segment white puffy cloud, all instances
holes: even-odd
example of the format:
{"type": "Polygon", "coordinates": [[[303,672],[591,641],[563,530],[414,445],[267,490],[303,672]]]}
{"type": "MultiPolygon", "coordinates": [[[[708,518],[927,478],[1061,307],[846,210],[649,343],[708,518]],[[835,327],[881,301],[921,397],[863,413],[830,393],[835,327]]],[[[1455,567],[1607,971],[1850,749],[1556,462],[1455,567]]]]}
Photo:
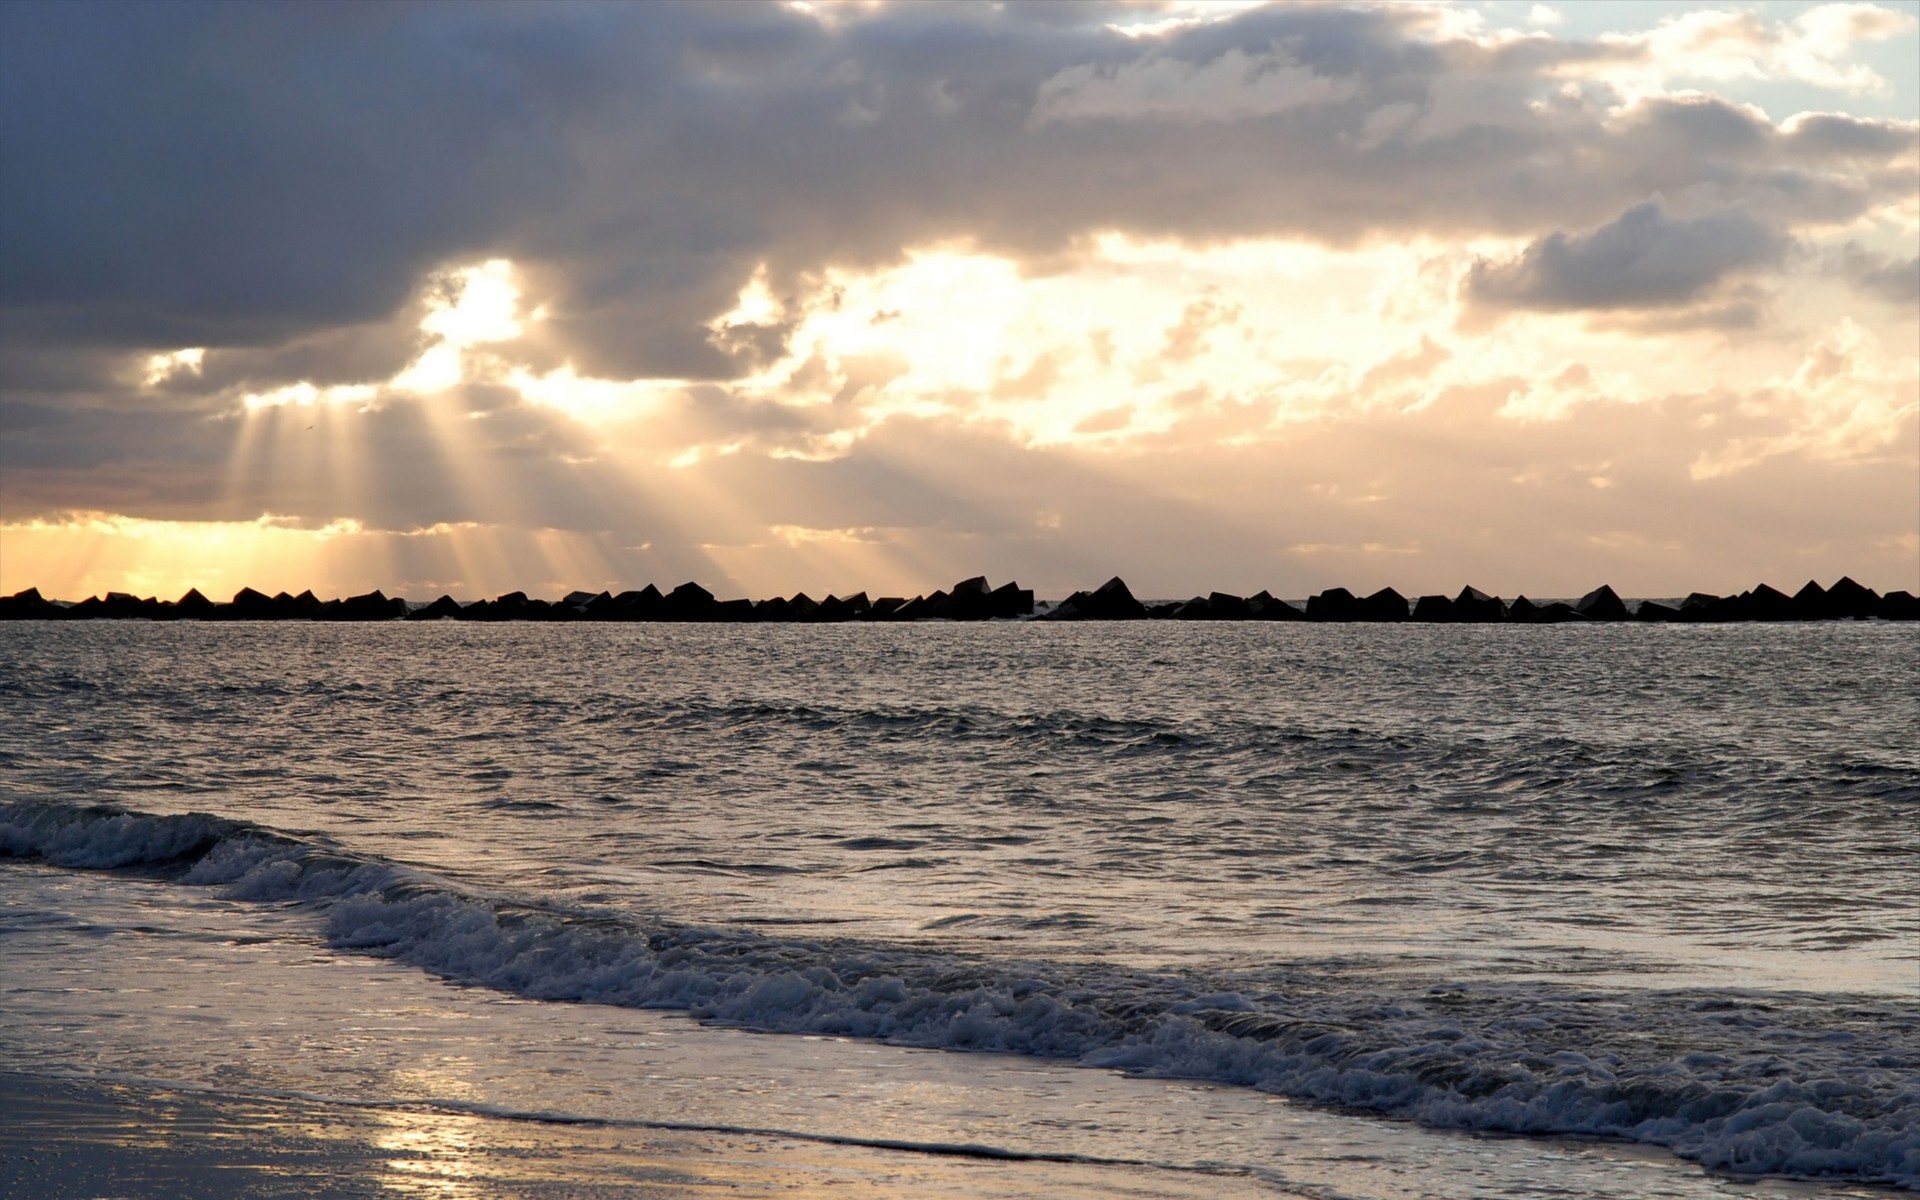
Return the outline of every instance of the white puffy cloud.
{"type": "Polygon", "coordinates": [[[1847,61],[1857,45],[1909,35],[1917,25],[1912,14],[1870,3],[1838,3],[1814,6],[1785,21],[1770,20],[1763,10],[1748,8],[1706,8],[1673,12],[1648,31],[1602,36],[1594,53],[1569,55],[1558,70],[1567,75],[1604,80],[1634,95],[1677,85],[1762,80],[1791,81],[1849,93],[1886,92],[1889,82],[1865,63],[1847,61]]]}

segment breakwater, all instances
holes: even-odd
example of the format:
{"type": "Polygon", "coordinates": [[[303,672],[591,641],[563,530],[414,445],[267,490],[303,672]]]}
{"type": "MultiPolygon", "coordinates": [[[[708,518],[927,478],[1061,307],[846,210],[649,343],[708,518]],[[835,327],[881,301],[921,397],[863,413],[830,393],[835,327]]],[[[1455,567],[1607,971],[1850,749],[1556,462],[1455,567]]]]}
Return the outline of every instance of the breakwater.
{"type": "Polygon", "coordinates": [[[1215,591],[1183,601],[1141,602],[1118,576],[1093,590],[1075,592],[1059,603],[1037,603],[1032,590],[1011,582],[994,589],[980,576],[927,595],[870,599],[865,592],[816,600],[804,593],[762,600],[721,599],[694,581],[663,592],[653,585],[620,593],[576,591],[551,602],[515,591],[492,599],[460,602],[447,595],[423,604],[375,592],[323,601],[310,592],[270,595],[245,587],[228,602],[213,602],[195,588],[174,602],[113,592],[76,602],[44,598],[35,587],[0,599],[0,620],[131,619],[225,621],[382,621],[405,620],[774,623],[898,622],[920,620],[1156,620],[1473,623],[1542,624],[1621,621],[1692,623],[1861,619],[1920,620],[1920,599],[1903,589],[1881,594],[1845,576],[1826,588],[1812,580],[1792,594],[1763,583],[1733,596],[1695,592],[1679,600],[1628,600],[1604,584],[1576,600],[1534,601],[1521,594],[1509,600],[1467,586],[1454,596],[1435,594],[1410,598],[1389,587],[1361,597],[1337,586],[1315,594],[1301,603],[1259,592],[1247,597],[1215,591]]]}

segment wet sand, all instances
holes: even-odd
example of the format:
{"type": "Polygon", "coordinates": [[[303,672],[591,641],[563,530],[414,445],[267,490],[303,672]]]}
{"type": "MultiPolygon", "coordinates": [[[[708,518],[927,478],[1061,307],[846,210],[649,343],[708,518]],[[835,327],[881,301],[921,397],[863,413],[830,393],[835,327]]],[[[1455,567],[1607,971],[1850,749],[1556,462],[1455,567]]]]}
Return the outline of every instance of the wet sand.
{"type": "Polygon", "coordinates": [[[563,1124],[419,1107],[360,1108],[299,1098],[238,1096],[152,1086],[0,1074],[0,1194],[20,1200],[138,1197],[218,1198],[375,1196],[498,1197],[902,1197],[1057,1197],[1282,1198],[1297,1195],[1251,1177],[1084,1162],[1024,1160],[824,1142],[779,1134],[659,1129],[613,1124],[563,1124]]]}

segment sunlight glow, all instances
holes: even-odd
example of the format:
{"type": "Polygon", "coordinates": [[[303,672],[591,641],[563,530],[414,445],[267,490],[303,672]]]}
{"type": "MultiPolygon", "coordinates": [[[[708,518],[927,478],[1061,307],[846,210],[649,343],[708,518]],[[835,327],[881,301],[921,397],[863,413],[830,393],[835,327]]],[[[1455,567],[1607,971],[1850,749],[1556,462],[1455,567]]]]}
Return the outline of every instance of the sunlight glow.
{"type": "Polygon", "coordinates": [[[302,528],[291,518],[270,514],[245,522],[148,520],[100,512],[80,512],[55,521],[41,519],[0,524],[7,551],[0,566],[0,589],[37,586],[51,596],[78,597],[114,591],[173,599],[195,585],[212,598],[224,599],[243,586],[305,588],[317,565],[363,531],[357,521],[338,520],[316,528],[302,528]]]}
{"type": "MultiPolygon", "coordinates": [[[[1784,454],[1844,462],[1877,460],[1914,420],[1918,358],[1852,322],[1810,347],[1788,339],[1734,344],[1709,329],[1660,332],[1582,312],[1475,312],[1463,284],[1479,263],[1514,261],[1528,246],[1524,239],[1412,240],[1339,247],[1276,239],[1198,245],[1105,232],[1087,236],[1044,271],[962,244],[928,245],[876,270],[826,269],[778,294],[764,264],[741,283],[733,306],[707,325],[716,346],[737,351],[740,331],[782,330],[785,352],[738,380],[601,379],[516,342],[537,317],[513,264],[503,259],[441,271],[422,300],[422,350],[392,379],[320,386],[303,381],[243,396],[227,501],[288,489],[322,500],[321,512],[360,512],[382,485],[371,464],[388,407],[406,403],[467,526],[361,536],[356,560],[451,590],[536,574],[564,591],[631,570],[632,552],[597,533],[540,528],[541,498],[509,460],[531,450],[609,511],[647,511],[664,529],[681,520],[728,529],[727,538],[697,542],[715,568],[744,579],[913,579],[924,540],[903,530],[808,529],[714,482],[729,457],[823,463],[848,457],[892,422],[937,426],[1030,449],[1075,449],[1081,469],[1127,474],[1131,457],[1177,448],[1229,453],[1316,435],[1346,422],[1413,416],[1469,396],[1491,422],[1534,429],[1571,423],[1579,413],[1701,394],[1744,380],[1742,415],[1690,468],[1694,481],[1718,480],[1784,454]],[[1646,354],[1650,335],[1675,352],[1646,354]]],[[[1809,252],[1890,254],[1914,213],[1886,207],[1806,239],[1809,252]]],[[[266,519],[237,525],[224,543],[239,562],[279,562],[278,535],[305,536],[266,519]]],[[[129,589],[170,575],[116,547],[139,539],[99,534],[106,585],[129,589]]],[[[1359,558],[1406,552],[1392,540],[1305,542],[1291,554],[1359,558]]],[[[1809,316],[1844,300],[1837,278],[1777,299],[1809,316]]],[[[1519,461],[1499,473],[1507,485],[1539,490],[1563,481],[1519,461]]],[[[154,378],[200,368],[201,356],[184,350],[147,361],[154,378]]],[[[1354,512],[1395,489],[1359,485],[1325,501],[1354,512]]],[[[1575,473],[1586,492],[1612,490],[1619,472],[1603,465],[1575,473]]],[[[216,535],[184,536],[188,562],[216,535]]],[[[1211,508],[1200,488],[1183,501],[1211,508]]],[[[1355,464],[1327,463],[1330,479],[1355,464]]]]}
{"type": "Polygon", "coordinates": [[[761,264],[738,294],[735,307],[715,320],[709,327],[717,332],[730,327],[771,324],[784,317],[784,310],[770,290],[765,263],[761,264]]]}
{"type": "Polygon", "coordinates": [[[642,379],[623,381],[579,376],[571,361],[545,374],[537,375],[523,367],[515,367],[503,380],[530,404],[550,409],[591,427],[597,428],[639,420],[655,413],[688,385],[684,381],[668,379],[642,379]]]}
{"type": "Polygon", "coordinates": [[[243,396],[243,407],[250,413],[265,409],[292,406],[307,408],[324,405],[352,405],[363,406],[373,401],[380,390],[374,385],[336,385],[320,388],[304,380],[265,392],[243,396]]]}
{"type": "Polygon", "coordinates": [[[202,347],[192,347],[154,355],[148,358],[142,386],[151,388],[182,371],[197,375],[202,371],[206,350],[202,347]]]}
{"type": "Polygon", "coordinates": [[[521,296],[512,262],[502,258],[448,272],[441,280],[420,328],[457,348],[490,342],[509,341],[522,335],[523,327],[517,315],[521,296]]]}

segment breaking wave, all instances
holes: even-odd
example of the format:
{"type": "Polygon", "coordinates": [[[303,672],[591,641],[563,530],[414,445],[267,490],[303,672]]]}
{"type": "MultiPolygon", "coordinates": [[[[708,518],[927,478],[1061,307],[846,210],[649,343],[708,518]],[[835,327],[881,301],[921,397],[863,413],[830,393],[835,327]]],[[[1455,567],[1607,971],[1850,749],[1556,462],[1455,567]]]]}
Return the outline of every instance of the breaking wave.
{"type": "Polygon", "coordinates": [[[1281,964],[1270,970],[1175,975],[1093,963],[974,957],[869,942],[789,939],[727,926],[639,920],[479,893],[410,867],[311,838],[207,814],[155,815],[111,807],[19,800],[0,804],[0,855],[71,868],[134,871],[219,890],[235,900],[301,904],[316,914],[333,946],[397,959],[449,978],[538,999],[682,1010],[700,1020],[766,1031],[868,1037],[911,1046],[1033,1055],[1154,1076],[1206,1079],[1453,1129],[1616,1138],[1657,1145],[1719,1171],[1860,1180],[1920,1189],[1920,1006],[1899,999],[1723,989],[1587,990],[1533,983],[1436,983],[1422,988],[1330,967],[1281,964]]]}

